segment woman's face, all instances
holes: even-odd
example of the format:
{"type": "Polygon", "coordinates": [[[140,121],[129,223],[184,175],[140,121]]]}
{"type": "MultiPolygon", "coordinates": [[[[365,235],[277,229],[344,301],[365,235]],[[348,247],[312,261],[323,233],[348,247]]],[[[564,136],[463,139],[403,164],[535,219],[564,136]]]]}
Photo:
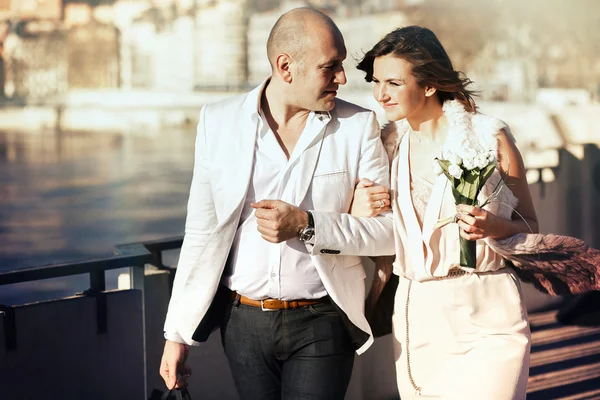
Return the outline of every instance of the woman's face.
{"type": "Polygon", "coordinates": [[[373,93],[374,97],[384,109],[386,114],[386,118],[391,121],[397,121],[414,115],[422,109],[426,101],[425,88],[417,84],[416,79],[412,74],[412,64],[399,57],[391,54],[375,58],[373,68],[373,93]]]}

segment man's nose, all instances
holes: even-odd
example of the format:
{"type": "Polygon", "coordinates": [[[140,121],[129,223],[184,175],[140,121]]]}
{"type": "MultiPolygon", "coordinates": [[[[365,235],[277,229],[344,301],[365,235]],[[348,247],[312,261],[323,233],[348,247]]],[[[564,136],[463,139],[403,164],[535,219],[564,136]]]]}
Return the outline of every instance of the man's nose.
{"type": "Polygon", "coordinates": [[[334,83],[336,83],[340,85],[345,85],[347,82],[347,80],[343,66],[339,71],[337,71],[334,77],[334,83]]]}

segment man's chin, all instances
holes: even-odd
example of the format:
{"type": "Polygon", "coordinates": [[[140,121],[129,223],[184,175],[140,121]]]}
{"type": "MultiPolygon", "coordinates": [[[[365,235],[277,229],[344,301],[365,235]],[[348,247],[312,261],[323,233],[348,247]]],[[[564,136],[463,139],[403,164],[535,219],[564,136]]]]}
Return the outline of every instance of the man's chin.
{"type": "Polygon", "coordinates": [[[328,99],[319,104],[320,108],[318,111],[328,112],[332,110],[335,106],[335,97],[328,99]]]}

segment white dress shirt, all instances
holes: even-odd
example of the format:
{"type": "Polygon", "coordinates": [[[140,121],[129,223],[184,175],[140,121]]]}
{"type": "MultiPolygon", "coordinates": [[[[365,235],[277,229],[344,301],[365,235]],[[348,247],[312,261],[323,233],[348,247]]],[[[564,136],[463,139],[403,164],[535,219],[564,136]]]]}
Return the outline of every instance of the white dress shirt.
{"type": "Polygon", "coordinates": [[[280,200],[307,210],[312,209],[313,205],[310,199],[297,198],[295,189],[300,178],[306,171],[303,154],[306,149],[313,144],[330,119],[328,114],[311,112],[301,135],[288,161],[288,159],[261,111],[252,174],[241,216],[223,278],[223,284],[232,290],[252,299],[258,300],[272,298],[287,300],[320,298],[328,295],[304,243],[296,238],[277,244],[270,243],[263,239],[257,229],[255,210],[250,204],[264,199],[280,200]]]}

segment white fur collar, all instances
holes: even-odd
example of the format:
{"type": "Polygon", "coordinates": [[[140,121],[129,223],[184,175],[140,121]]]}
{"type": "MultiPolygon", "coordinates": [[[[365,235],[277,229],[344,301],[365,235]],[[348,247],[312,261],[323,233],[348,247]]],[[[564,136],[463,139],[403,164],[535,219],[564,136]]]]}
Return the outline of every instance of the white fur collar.
{"type": "MultiPolygon", "coordinates": [[[[497,151],[497,141],[496,137],[500,129],[505,129],[510,136],[510,133],[506,124],[500,120],[480,113],[471,113],[466,110],[461,103],[456,100],[449,100],[443,103],[443,111],[448,121],[449,127],[449,136],[446,141],[443,152],[445,158],[449,152],[461,155],[462,148],[467,147],[476,150],[492,150],[497,151]]],[[[408,122],[404,119],[397,122],[389,122],[383,126],[381,133],[381,138],[390,161],[397,155],[399,145],[401,140],[410,129],[408,122]]]]}

